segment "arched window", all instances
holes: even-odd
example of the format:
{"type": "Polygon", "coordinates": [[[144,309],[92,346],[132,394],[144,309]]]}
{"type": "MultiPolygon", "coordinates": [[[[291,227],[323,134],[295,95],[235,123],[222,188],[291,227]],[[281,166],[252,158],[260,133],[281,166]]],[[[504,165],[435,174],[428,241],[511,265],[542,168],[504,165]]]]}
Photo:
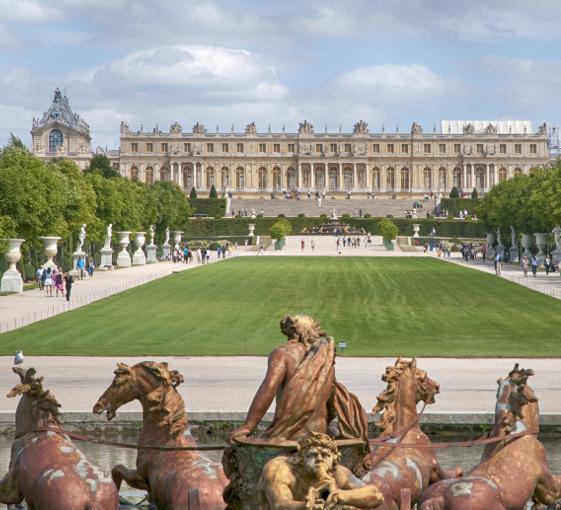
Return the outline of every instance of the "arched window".
{"type": "Polygon", "coordinates": [[[58,148],[62,146],[63,144],[63,136],[61,132],[57,129],[54,129],[50,132],[49,137],[49,151],[52,152],[56,152],[58,148]]]}
{"type": "Polygon", "coordinates": [[[138,178],[138,169],[136,166],[132,166],[130,169],[129,175],[131,180],[137,180],[138,178]]]}
{"type": "Polygon", "coordinates": [[[239,166],[236,170],[236,189],[241,190],[243,190],[245,186],[245,175],[244,168],[240,167],[239,166]]]}
{"type": "Polygon", "coordinates": [[[503,182],[507,180],[507,170],[503,167],[499,169],[498,177],[498,181],[499,183],[503,182]]]}
{"type": "Polygon", "coordinates": [[[184,165],[182,169],[183,177],[183,186],[185,190],[190,190],[194,185],[193,170],[191,166],[184,165]]]}
{"type": "Polygon", "coordinates": [[[214,168],[212,167],[207,167],[206,170],[206,185],[207,189],[210,189],[215,183],[215,175],[214,168]]]}
{"type": "Polygon", "coordinates": [[[453,186],[457,188],[460,192],[461,191],[462,185],[462,171],[460,168],[456,167],[453,171],[453,186]]]}
{"type": "Polygon", "coordinates": [[[515,168],[514,172],[514,176],[517,177],[522,175],[522,171],[521,168],[517,168],[519,167],[515,168]]]}
{"type": "Polygon", "coordinates": [[[410,187],[410,180],[409,176],[410,176],[408,168],[403,168],[401,171],[401,180],[400,182],[402,191],[408,191],[410,187]]]}
{"type": "Polygon", "coordinates": [[[319,166],[314,169],[315,185],[316,189],[321,190],[325,188],[325,170],[323,166],[319,166]]]}
{"type": "Polygon", "coordinates": [[[445,191],[447,188],[447,170],[444,168],[442,166],[439,170],[438,177],[438,189],[441,191],[445,191]]]}
{"type": "Polygon", "coordinates": [[[273,167],[273,189],[277,190],[281,189],[282,185],[282,176],[281,169],[277,167],[273,167]]]}
{"type": "Polygon", "coordinates": [[[377,191],[381,189],[380,169],[376,167],[372,171],[372,183],[373,189],[377,191]]]}
{"type": "Polygon", "coordinates": [[[394,169],[390,167],[386,171],[386,188],[389,190],[393,191],[395,188],[395,174],[394,169]]]}
{"type": "Polygon", "coordinates": [[[153,180],[154,176],[153,169],[151,166],[147,166],[145,170],[145,183],[150,185],[153,184],[153,180]]]}
{"type": "Polygon", "coordinates": [[[477,168],[476,166],[475,171],[475,186],[477,190],[482,191],[484,190],[485,186],[485,170],[482,168],[477,168]]]}
{"type": "Polygon", "coordinates": [[[329,169],[329,189],[332,191],[336,191],[338,187],[338,168],[334,167],[333,167],[329,169]]]}
{"type": "Polygon", "coordinates": [[[265,167],[260,167],[258,171],[258,185],[260,190],[265,190],[267,187],[267,171],[265,167]]]}
{"type": "Polygon", "coordinates": [[[287,171],[287,186],[290,191],[296,191],[297,187],[297,178],[296,171],[294,168],[290,167],[287,171]]]}
{"type": "Polygon", "coordinates": [[[432,189],[432,173],[431,169],[427,167],[428,168],[425,168],[423,172],[424,182],[424,190],[429,191],[432,189]]]}
{"type": "Polygon", "coordinates": [[[366,187],[365,176],[365,171],[362,167],[357,170],[357,176],[358,188],[363,189],[367,188],[366,187]]]}
{"type": "Polygon", "coordinates": [[[166,167],[162,167],[160,170],[160,181],[166,181],[170,180],[170,176],[169,169],[166,167]]]}
{"type": "Polygon", "coordinates": [[[343,171],[343,175],[344,189],[349,190],[353,189],[353,170],[350,168],[345,168],[343,171]]]}
{"type": "Polygon", "coordinates": [[[227,167],[222,167],[221,172],[221,185],[224,190],[230,186],[230,175],[229,168],[227,167]]]}

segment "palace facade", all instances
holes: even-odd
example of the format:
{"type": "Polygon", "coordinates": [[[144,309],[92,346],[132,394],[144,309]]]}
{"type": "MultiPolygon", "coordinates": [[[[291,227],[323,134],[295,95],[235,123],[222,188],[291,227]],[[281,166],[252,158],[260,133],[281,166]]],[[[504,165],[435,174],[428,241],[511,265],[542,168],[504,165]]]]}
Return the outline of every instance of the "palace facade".
{"type": "MultiPolygon", "coordinates": [[[[303,121],[296,132],[258,132],[254,123],[248,124],[243,132],[210,132],[199,122],[188,132],[176,121],[166,133],[156,127],[151,132],[131,130],[128,124],[122,121],[120,131],[120,150],[106,153],[123,176],[149,183],[164,180],[176,182],[188,193],[193,186],[199,191],[208,191],[213,184],[217,190],[233,192],[237,195],[262,195],[275,192],[320,191],[331,194],[347,193],[404,194],[410,195],[431,192],[449,192],[454,186],[468,194],[475,188],[482,194],[497,183],[517,175],[528,174],[531,168],[548,165],[549,161],[546,124],[541,125],[535,133],[529,121],[442,121],[440,132],[427,133],[415,122],[407,133],[370,133],[366,121],[356,122],[352,133],[315,132],[311,123],[303,121]]],[[[81,162],[92,157],[88,126],[76,115],[71,113],[67,99],[57,91],[52,105],[41,121],[33,121],[33,150],[43,158],[66,156],[81,162]]]]}

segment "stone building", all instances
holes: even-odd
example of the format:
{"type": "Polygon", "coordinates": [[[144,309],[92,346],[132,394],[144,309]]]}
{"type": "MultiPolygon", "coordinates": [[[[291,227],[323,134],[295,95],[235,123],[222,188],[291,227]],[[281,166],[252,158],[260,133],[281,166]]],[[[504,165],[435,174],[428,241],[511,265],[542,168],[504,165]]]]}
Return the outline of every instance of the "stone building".
{"type": "Polygon", "coordinates": [[[408,133],[370,133],[364,121],[356,122],[352,133],[317,133],[309,122],[303,121],[296,133],[258,132],[254,123],[248,124],[243,133],[210,132],[200,123],[195,124],[191,132],[185,132],[177,122],[171,125],[169,132],[162,132],[156,127],[152,132],[132,131],[126,123],[121,124],[120,149],[120,170],[123,176],[151,183],[157,180],[172,180],[188,191],[194,186],[199,191],[207,191],[214,184],[218,190],[231,191],[238,195],[264,195],[273,192],[319,190],[332,195],[352,193],[364,194],[369,193],[395,195],[434,192],[449,192],[454,185],[468,194],[474,187],[483,193],[497,183],[520,174],[527,174],[532,167],[548,165],[548,150],[545,123],[534,133],[529,121],[442,121],[441,132],[424,133],[420,125],[414,122],[408,133]]]}
{"type": "Polygon", "coordinates": [[[90,130],[89,126],[79,115],[72,112],[67,97],[57,88],[54,93],[54,98],[50,106],[41,119],[34,118],[31,131],[32,139],[32,152],[37,156],[46,160],[62,157],[66,157],[72,160],[83,170],[87,167],[92,156],[90,130]]]}

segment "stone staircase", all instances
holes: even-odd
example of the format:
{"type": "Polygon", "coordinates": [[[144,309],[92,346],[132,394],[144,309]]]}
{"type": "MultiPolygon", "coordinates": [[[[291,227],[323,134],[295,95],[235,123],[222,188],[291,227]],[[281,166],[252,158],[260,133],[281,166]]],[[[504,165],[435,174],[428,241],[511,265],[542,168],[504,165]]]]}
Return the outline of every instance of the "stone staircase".
{"type": "MultiPolygon", "coordinates": [[[[288,200],[283,198],[270,199],[232,198],[231,203],[231,209],[236,215],[242,209],[246,208],[250,216],[253,208],[258,215],[263,210],[264,217],[276,217],[280,214],[290,217],[295,217],[302,213],[309,217],[318,217],[322,214],[326,214],[329,218],[334,208],[338,217],[347,214],[351,216],[358,216],[361,209],[362,215],[369,214],[374,217],[384,217],[388,215],[395,217],[404,217],[406,209],[411,209],[414,201],[410,198],[388,199],[384,198],[364,199],[349,199],[339,198],[335,199],[327,198],[321,201],[321,207],[318,203],[318,199],[313,198],[309,199],[305,196],[299,200],[293,199],[288,200]]],[[[424,217],[427,211],[432,212],[435,202],[421,202],[425,209],[418,210],[419,219],[424,217]]]]}

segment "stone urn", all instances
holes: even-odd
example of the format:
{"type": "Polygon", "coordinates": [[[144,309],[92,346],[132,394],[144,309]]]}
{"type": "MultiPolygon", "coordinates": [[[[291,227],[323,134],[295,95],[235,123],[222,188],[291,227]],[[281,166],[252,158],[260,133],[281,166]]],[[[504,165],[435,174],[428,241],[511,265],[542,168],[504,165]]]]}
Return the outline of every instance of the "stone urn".
{"type": "Polygon", "coordinates": [[[521,245],[524,249],[521,257],[526,257],[529,259],[531,258],[532,254],[530,250],[532,246],[533,242],[532,241],[532,235],[527,233],[523,233],[521,239],[521,245]]]}
{"type": "Polygon", "coordinates": [[[146,240],[145,236],[146,232],[136,232],[135,235],[134,243],[136,247],[136,251],[134,252],[132,261],[132,265],[146,265],[146,257],[144,252],[142,248],[143,248],[146,240]]]}
{"type": "Polygon", "coordinates": [[[248,223],[249,232],[248,237],[253,238],[255,234],[254,233],[254,232],[256,225],[252,223],[250,223],[249,225],[248,223]]]}
{"type": "Polygon", "coordinates": [[[15,292],[19,293],[23,292],[23,282],[21,275],[17,269],[16,264],[21,258],[21,253],[20,249],[21,245],[24,241],[24,239],[1,239],[8,243],[8,249],[5,255],[5,259],[8,264],[8,268],[3,275],[0,284],[0,292],[15,292]]]}
{"type": "Polygon", "coordinates": [[[545,258],[545,253],[544,251],[547,245],[547,238],[549,234],[545,233],[534,233],[536,241],[536,245],[538,249],[537,259],[540,266],[544,264],[543,263],[545,258]]]}
{"type": "Polygon", "coordinates": [[[131,267],[131,259],[130,255],[127,250],[127,248],[130,243],[130,231],[121,231],[116,233],[119,235],[119,239],[118,243],[121,249],[118,255],[117,260],[117,267],[131,267]]]}
{"type": "Polygon", "coordinates": [[[414,224],[412,225],[413,229],[413,238],[419,238],[420,224],[414,224]]]}
{"type": "Polygon", "coordinates": [[[487,248],[486,259],[489,260],[493,260],[495,256],[495,251],[494,247],[495,243],[495,234],[489,231],[486,235],[486,240],[487,248]]]}
{"type": "Polygon", "coordinates": [[[174,247],[175,250],[179,251],[180,247],[181,240],[182,238],[182,233],[183,235],[184,231],[173,231],[174,247]]]}
{"type": "Polygon", "coordinates": [[[43,264],[43,269],[50,267],[52,271],[55,268],[58,272],[58,268],[54,262],[53,259],[58,252],[58,247],[57,243],[61,238],[57,236],[44,236],[39,238],[44,242],[44,253],[47,258],[47,262],[43,264]]]}

